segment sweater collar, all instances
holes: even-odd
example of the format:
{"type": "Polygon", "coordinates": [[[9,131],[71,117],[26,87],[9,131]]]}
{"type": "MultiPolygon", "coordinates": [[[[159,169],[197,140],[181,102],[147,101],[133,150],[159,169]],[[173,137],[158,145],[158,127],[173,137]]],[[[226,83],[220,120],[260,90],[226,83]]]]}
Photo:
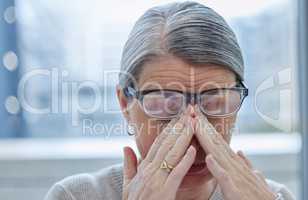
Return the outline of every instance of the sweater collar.
{"type": "MultiPolygon", "coordinates": [[[[112,184],[117,192],[118,193],[119,193],[122,199],[122,195],[123,177],[123,164],[117,164],[119,165],[115,165],[112,167],[111,174],[112,184]]],[[[223,200],[223,196],[219,186],[217,185],[212,195],[209,200],[223,200]]]]}

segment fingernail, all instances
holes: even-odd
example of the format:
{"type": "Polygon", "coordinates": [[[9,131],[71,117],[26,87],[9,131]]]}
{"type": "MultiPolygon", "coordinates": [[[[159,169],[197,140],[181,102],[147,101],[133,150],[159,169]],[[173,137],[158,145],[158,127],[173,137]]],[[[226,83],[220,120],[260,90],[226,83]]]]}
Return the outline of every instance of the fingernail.
{"type": "Polygon", "coordinates": [[[196,118],[191,118],[190,123],[190,125],[193,131],[197,130],[196,129],[196,121],[197,123],[196,118]]]}
{"type": "Polygon", "coordinates": [[[189,118],[188,122],[189,120],[189,124],[188,124],[194,132],[195,128],[196,130],[196,118],[190,117],[189,118]]]}
{"type": "Polygon", "coordinates": [[[195,150],[195,146],[194,148],[191,144],[188,150],[190,152],[194,152],[195,150]]]}
{"type": "Polygon", "coordinates": [[[195,118],[196,116],[195,108],[191,105],[189,105],[189,113],[192,118],[195,118]]]}
{"type": "Polygon", "coordinates": [[[213,161],[213,156],[210,154],[206,156],[206,162],[208,162],[212,163],[213,161]]]}

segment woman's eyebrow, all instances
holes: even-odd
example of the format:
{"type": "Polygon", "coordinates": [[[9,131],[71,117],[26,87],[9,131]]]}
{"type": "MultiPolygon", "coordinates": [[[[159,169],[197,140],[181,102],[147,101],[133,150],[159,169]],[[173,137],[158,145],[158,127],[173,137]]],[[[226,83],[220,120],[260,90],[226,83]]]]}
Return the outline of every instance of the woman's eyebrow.
{"type": "Polygon", "coordinates": [[[200,88],[199,91],[204,91],[216,89],[232,88],[236,87],[238,83],[236,82],[232,83],[227,83],[223,85],[217,84],[218,85],[208,87],[200,88]]]}
{"type": "MultiPolygon", "coordinates": [[[[161,90],[165,90],[176,91],[187,93],[194,93],[193,90],[189,89],[190,88],[184,89],[187,88],[183,86],[182,88],[173,87],[167,86],[159,86],[161,87],[154,86],[151,86],[147,87],[142,87],[138,88],[138,90],[143,91],[157,90],[157,91],[161,90]]],[[[239,82],[235,82],[231,83],[226,83],[212,84],[207,84],[209,85],[208,87],[204,87],[199,89],[194,89],[194,91],[198,92],[202,91],[201,92],[209,90],[218,89],[227,88],[231,88],[235,87],[238,83],[239,82]]]]}

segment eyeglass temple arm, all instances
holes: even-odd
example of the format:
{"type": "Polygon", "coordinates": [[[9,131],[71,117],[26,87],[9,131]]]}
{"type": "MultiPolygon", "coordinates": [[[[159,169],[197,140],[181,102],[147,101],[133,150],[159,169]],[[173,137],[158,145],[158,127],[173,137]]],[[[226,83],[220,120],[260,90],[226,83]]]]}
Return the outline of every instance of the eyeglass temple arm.
{"type": "Polygon", "coordinates": [[[123,87],[123,92],[126,97],[137,97],[138,95],[135,89],[129,86],[124,88],[123,87]]]}
{"type": "Polygon", "coordinates": [[[248,96],[249,92],[249,90],[247,86],[243,81],[239,81],[240,84],[245,88],[244,93],[245,96],[248,96]]]}

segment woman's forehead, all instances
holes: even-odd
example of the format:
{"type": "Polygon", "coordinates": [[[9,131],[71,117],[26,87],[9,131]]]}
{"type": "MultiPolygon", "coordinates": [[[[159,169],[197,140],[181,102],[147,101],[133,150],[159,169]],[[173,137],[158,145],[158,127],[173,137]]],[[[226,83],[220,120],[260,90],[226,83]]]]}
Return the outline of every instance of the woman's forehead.
{"type": "Polygon", "coordinates": [[[208,89],[220,87],[230,87],[234,85],[236,81],[236,75],[230,70],[225,67],[217,65],[212,64],[194,65],[188,64],[177,58],[172,57],[172,58],[159,59],[145,64],[139,76],[138,85],[138,89],[156,89],[158,88],[167,89],[193,90],[208,89]]]}

